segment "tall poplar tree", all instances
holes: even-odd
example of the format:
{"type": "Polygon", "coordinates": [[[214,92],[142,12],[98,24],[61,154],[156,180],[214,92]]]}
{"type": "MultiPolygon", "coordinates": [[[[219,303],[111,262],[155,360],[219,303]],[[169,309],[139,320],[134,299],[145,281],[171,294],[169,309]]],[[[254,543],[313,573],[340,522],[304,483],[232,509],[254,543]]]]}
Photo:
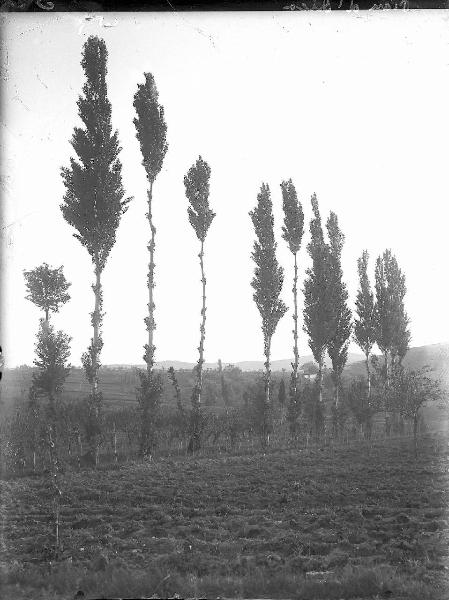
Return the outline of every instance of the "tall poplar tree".
{"type": "Polygon", "coordinates": [[[206,315],[206,280],[204,266],[204,244],[210,226],[215,216],[209,205],[210,176],[211,170],[207,162],[205,162],[200,155],[196,162],[189,170],[184,178],[185,192],[190,205],[188,209],[188,215],[189,221],[200,243],[200,251],[198,255],[200,262],[202,290],[202,302],[200,332],[199,357],[195,370],[196,379],[192,395],[191,430],[191,436],[189,447],[191,452],[199,451],[201,444],[201,398],[203,383],[202,375],[204,359],[204,350],[206,315]]]}
{"type": "Polygon", "coordinates": [[[317,383],[319,402],[322,403],[322,377],[324,357],[332,331],[332,318],[330,288],[330,250],[324,239],[321,219],[317,197],[314,193],[311,199],[313,217],[310,223],[311,239],[307,247],[308,252],[312,260],[312,266],[306,270],[306,278],[304,282],[304,330],[309,337],[309,346],[318,366],[317,383]]]}
{"type": "Polygon", "coordinates": [[[270,361],[272,337],[279,321],[288,309],[280,298],[283,281],[283,269],[278,264],[276,256],[276,244],[274,234],[274,225],[273,208],[268,184],[262,184],[255,209],[249,213],[252,221],[257,239],[254,243],[252,257],[256,265],[254,275],[251,284],[254,290],[253,297],[262,319],[262,328],[265,358],[263,420],[262,427],[262,441],[264,448],[267,444],[269,428],[268,417],[270,405],[271,366],[270,361]]]}
{"type": "Polygon", "coordinates": [[[331,212],[326,224],[328,234],[330,254],[329,258],[330,262],[329,277],[330,289],[331,330],[327,350],[332,363],[334,386],[334,407],[337,408],[339,403],[339,393],[342,373],[347,361],[349,342],[352,328],[351,319],[351,312],[348,306],[348,292],[343,277],[341,262],[341,256],[344,240],[344,236],[339,227],[338,219],[335,213],[331,212]]]}
{"type": "Polygon", "coordinates": [[[107,52],[105,41],[90,35],[84,46],[81,64],[86,76],[83,93],[78,100],[78,113],[84,127],[75,127],[71,142],[78,159],[70,158],[70,167],[63,167],[61,172],[66,191],[61,208],[64,219],[78,232],[73,235],[87,249],[94,267],[95,282],[92,287],[95,298],[94,310],[91,314],[93,333],[90,345],[81,358],[91,389],[89,400],[89,423],[88,432],[91,461],[97,466],[101,427],[102,395],[99,388],[100,355],[103,344],[101,333],[103,299],[102,294],[101,276],[116,238],[116,231],[130,199],[124,199],[121,172],[121,163],[118,157],[120,150],[117,131],[113,131],[111,120],[111,106],[107,95],[106,74],[107,52]]]}
{"type": "Polygon", "coordinates": [[[386,272],[388,284],[392,301],[393,323],[393,330],[391,350],[391,357],[392,367],[402,366],[402,361],[408,351],[411,335],[409,328],[410,321],[406,311],[404,302],[406,291],[405,275],[399,267],[396,257],[393,255],[388,264],[386,272]]]}
{"type": "Polygon", "coordinates": [[[292,371],[289,390],[289,414],[292,425],[296,422],[299,409],[298,376],[299,361],[298,342],[298,295],[297,291],[298,277],[298,272],[297,255],[300,249],[302,239],[304,231],[304,216],[302,206],[298,199],[295,187],[291,180],[281,182],[281,187],[283,200],[284,224],[282,228],[282,237],[287,243],[294,259],[293,297],[294,305],[294,312],[293,316],[294,326],[293,330],[294,344],[293,348],[294,356],[294,360],[292,364],[292,371]]]}
{"type": "Polygon", "coordinates": [[[375,312],[375,334],[376,342],[384,356],[384,366],[387,385],[389,381],[392,367],[396,364],[400,364],[408,349],[410,340],[409,319],[405,309],[404,300],[406,291],[405,276],[400,269],[396,258],[388,248],[383,254],[377,258],[375,272],[375,289],[376,293],[375,312]]]}
{"type": "Polygon", "coordinates": [[[139,142],[143,158],[142,162],[149,184],[147,192],[148,212],[146,213],[151,233],[151,237],[147,247],[150,256],[147,281],[149,295],[148,304],[148,316],[144,319],[148,335],[148,343],[144,345],[145,352],[146,372],[139,371],[140,385],[138,392],[138,398],[141,411],[141,431],[140,450],[141,456],[150,453],[155,444],[155,435],[154,428],[157,411],[159,407],[162,388],[161,378],[153,372],[155,357],[154,332],[156,328],[154,316],[155,307],[154,298],[154,289],[155,285],[154,274],[155,265],[154,260],[156,228],[153,221],[152,205],[154,181],[161,170],[163,162],[168,146],[166,140],[167,127],[164,118],[164,110],[158,101],[158,93],[153,75],[149,73],[144,73],[145,83],[139,85],[134,97],[134,105],[137,115],[133,122],[136,128],[136,136],[139,142]]]}
{"type": "Polygon", "coordinates": [[[357,292],[356,303],[356,316],[354,326],[354,340],[362,350],[365,356],[365,360],[367,373],[368,401],[371,395],[371,380],[370,357],[375,341],[375,324],[374,301],[374,295],[372,291],[368,275],[368,268],[369,254],[365,249],[357,261],[359,281],[359,288],[357,292]]]}

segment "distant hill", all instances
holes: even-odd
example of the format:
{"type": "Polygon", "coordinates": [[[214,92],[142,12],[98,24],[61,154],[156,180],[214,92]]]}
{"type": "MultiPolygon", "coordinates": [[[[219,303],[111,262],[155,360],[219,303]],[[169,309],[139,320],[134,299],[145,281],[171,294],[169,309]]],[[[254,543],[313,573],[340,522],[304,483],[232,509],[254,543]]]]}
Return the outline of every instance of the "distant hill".
{"type": "MultiPolygon", "coordinates": [[[[440,379],[443,385],[449,390],[449,344],[442,343],[411,348],[405,357],[403,363],[408,369],[418,369],[425,366],[429,366],[433,370],[432,375],[436,378],[440,379]]],[[[344,371],[344,375],[349,378],[365,376],[366,370],[364,359],[361,361],[354,361],[347,366],[344,371]]]]}
{"type": "MultiPolygon", "coordinates": [[[[176,370],[192,370],[196,363],[173,360],[164,360],[156,363],[156,368],[162,369],[167,369],[172,366],[176,370]]],[[[246,372],[264,370],[264,361],[241,361],[232,364],[237,367],[246,372]]],[[[286,359],[274,360],[271,364],[272,371],[290,370],[293,359],[286,359]]],[[[349,353],[348,358],[348,365],[363,360],[363,354],[349,353]]],[[[109,365],[105,368],[118,369],[144,368],[144,365],[109,365]]],[[[299,365],[301,366],[309,362],[314,362],[312,354],[299,357],[299,365]]],[[[218,362],[210,363],[205,362],[204,369],[218,369],[218,362]]],[[[328,368],[331,366],[330,358],[325,358],[325,364],[328,368]]],[[[229,363],[223,363],[224,366],[229,363]]]]}
{"type": "MultiPolygon", "coordinates": [[[[244,361],[235,364],[243,371],[255,371],[264,369],[263,361],[244,361]]],[[[291,369],[291,365],[293,358],[289,359],[284,359],[272,361],[271,365],[272,371],[280,371],[284,369],[288,371],[291,369]]],[[[363,360],[363,354],[349,353],[348,358],[348,364],[350,364],[363,360]]],[[[315,362],[312,354],[299,357],[299,365],[301,366],[309,362],[315,362]]],[[[326,357],[325,361],[325,366],[330,367],[331,363],[330,359],[326,357]]]]}
{"type": "MultiPolygon", "coordinates": [[[[135,403],[138,378],[134,368],[144,365],[124,365],[116,364],[101,367],[101,388],[107,405],[119,408],[129,402],[135,403]]],[[[404,361],[407,367],[414,369],[429,365],[433,370],[432,376],[441,380],[444,387],[449,391],[449,344],[435,344],[410,349],[404,361]]],[[[4,369],[0,388],[0,405],[8,405],[16,399],[26,399],[31,382],[33,368],[23,366],[12,369],[4,369]]],[[[64,390],[64,399],[71,401],[86,397],[90,391],[83,370],[79,367],[73,367],[66,382],[64,390]]],[[[252,378],[251,372],[263,370],[263,361],[243,361],[234,364],[243,371],[239,377],[236,373],[228,379],[236,385],[236,395],[240,394],[241,390],[252,378]]],[[[157,367],[167,369],[172,365],[178,372],[178,379],[188,390],[193,384],[193,376],[191,371],[194,366],[194,362],[172,361],[168,360],[157,363],[157,367]]],[[[363,354],[349,354],[348,363],[344,371],[344,377],[348,379],[366,376],[363,354]]],[[[273,361],[272,368],[279,378],[282,370],[290,371],[291,358],[273,361]]],[[[164,392],[165,401],[172,402],[173,396],[171,386],[167,385],[164,392]]],[[[217,381],[217,373],[209,370],[205,377],[205,381],[217,381]]],[[[299,358],[300,365],[313,361],[312,355],[306,355],[299,358]]],[[[205,370],[217,369],[217,363],[205,363],[205,370]]],[[[330,367],[330,360],[325,363],[330,367]]]]}

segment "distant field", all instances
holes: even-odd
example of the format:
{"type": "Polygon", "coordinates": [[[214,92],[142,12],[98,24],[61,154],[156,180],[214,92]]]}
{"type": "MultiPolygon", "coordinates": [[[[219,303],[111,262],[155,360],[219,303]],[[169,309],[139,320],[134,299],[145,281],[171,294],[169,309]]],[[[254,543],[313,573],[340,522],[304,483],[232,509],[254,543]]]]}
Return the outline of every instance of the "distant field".
{"type": "Polygon", "coordinates": [[[88,597],[146,596],[229,597],[325,599],[389,597],[418,600],[447,598],[449,541],[448,501],[449,497],[449,453],[446,438],[422,440],[421,455],[415,463],[410,450],[410,440],[336,449],[275,452],[265,455],[219,458],[161,460],[151,463],[136,463],[113,469],[68,473],[63,476],[62,519],[63,561],[50,571],[46,562],[51,545],[50,510],[47,481],[40,476],[1,482],[3,534],[0,555],[5,598],[72,598],[76,589],[83,589],[88,597]]]}

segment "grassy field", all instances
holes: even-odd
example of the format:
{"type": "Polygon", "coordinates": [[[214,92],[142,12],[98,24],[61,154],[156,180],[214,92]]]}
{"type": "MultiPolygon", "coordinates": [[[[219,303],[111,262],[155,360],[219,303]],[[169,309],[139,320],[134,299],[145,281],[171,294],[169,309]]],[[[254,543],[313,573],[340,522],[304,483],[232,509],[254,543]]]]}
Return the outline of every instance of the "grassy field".
{"type": "Polygon", "coordinates": [[[30,477],[1,482],[2,545],[0,554],[3,598],[71,598],[79,588],[89,597],[148,596],[288,598],[398,598],[417,599],[447,598],[448,580],[449,528],[447,506],[449,490],[449,452],[447,442],[441,437],[421,440],[421,455],[414,461],[409,440],[348,447],[290,451],[224,458],[184,458],[135,463],[112,468],[63,474],[62,527],[63,554],[58,562],[50,564],[52,539],[49,487],[45,477],[30,477]]]}

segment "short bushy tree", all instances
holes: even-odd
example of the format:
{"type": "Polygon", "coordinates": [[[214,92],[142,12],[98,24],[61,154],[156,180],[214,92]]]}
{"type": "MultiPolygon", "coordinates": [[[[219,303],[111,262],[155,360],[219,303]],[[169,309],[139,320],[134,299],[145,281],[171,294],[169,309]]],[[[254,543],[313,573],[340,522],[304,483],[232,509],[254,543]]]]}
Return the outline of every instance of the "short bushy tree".
{"type": "Polygon", "coordinates": [[[392,370],[389,390],[389,399],[390,407],[399,412],[404,417],[412,421],[413,427],[414,453],[417,457],[417,444],[418,420],[421,408],[424,404],[430,401],[440,401],[444,396],[439,381],[431,377],[431,370],[428,366],[417,370],[410,370],[403,368],[399,365],[395,365],[392,370]]]}
{"type": "Polygon", "coordinates": [[[33,361],[38,371],[33,374],[32,387],[37,394],[48,398],[49,404],[49,411],[53,427],[56,419],[56,403],[62,392],[66,380],[69,374],[71,368],[68,362],[70,354],[70,344],[71,338],[66,334],[61,331],[55,332],[54,328],[51,324],[41,320],[40,328],[37,337],[36,352],[37,358],[33,361]]]}
{"type": "Polygon", "coordinates": [[[71,284],[67,282],[64,276],[62,266],[55,269],[50,267],[47,263],[43,264],[30,271],[24,271],[27,292],[26,299],[30,300],[33,304],[44,311],[45,321],[49,321],[49,314],[52,312],[58,312],[61,305],[65,304],[71,298],[67,291],[71,284]]]}
{"type": "Polygon", "coordinates": [[[55,554],[58,558],[60,543],[59,533],[60,521],[60,500],[61,492],[58,473],[59,469],[56,439],[56,404],[60,397],[66,380],[71,368],[67,361],[70,355],[70,337],[61,331],[56,332],[49,320],[51,312],[58,312],[61,305],[70,300],[67,290],[70,285],[65,279],[61,268],[51,270],[45,262],[41,267],[24,273],[28,293],[27,298],[44,311],[45,317],[40,320],[40,326],[37,338],[36,351],[37,357],[34,362],[37,369],[33,374],[28,407],[33,427],[33,465],[35,469],[36,429],[39,411],[38,402],[39,398],[43,397],[48,399],[48,413],[45,419],[46,439],[50,457],[51,493],[52,492],[55,533],[55,554]]]}

